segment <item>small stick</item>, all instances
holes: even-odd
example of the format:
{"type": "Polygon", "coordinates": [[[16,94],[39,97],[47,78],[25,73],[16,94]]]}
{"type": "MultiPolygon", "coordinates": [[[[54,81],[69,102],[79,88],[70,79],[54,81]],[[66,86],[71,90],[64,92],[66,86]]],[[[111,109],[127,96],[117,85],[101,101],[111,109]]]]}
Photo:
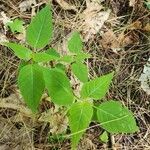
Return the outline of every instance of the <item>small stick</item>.
{"type": "Polygon", "coordinates": [[[114,135],[112,135],[110,134],[111,145],[111,149],[113,150],[117,150],[115,146],[115,140],[114,135]]]}

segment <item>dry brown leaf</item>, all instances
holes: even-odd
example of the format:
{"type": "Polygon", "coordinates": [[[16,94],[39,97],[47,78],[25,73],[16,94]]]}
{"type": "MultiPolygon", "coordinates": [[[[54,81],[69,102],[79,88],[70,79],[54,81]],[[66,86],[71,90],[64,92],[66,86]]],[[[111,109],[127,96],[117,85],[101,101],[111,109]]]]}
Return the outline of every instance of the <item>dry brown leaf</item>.
{"type": "Polygon", "coordinates": [[[0,22],[1,20],[4,25],[5,25],[10,22],[12,22],[10,18],[8,17],[7,17],[6,13],[2,11],[0,14],[0,22]]]}
{"type": "Polygon", "coordinates": [[[145,27],[144,26],[143,30],[146,31],[150,32],[150,23],[147,23],[145,27]]]}
{"type": "Polygon", "coordinates": [[[72,73],[71,77],[69,78],[71,78],[70,81],[71,84],[73,88],[74,92],[76,96],[80,97],[80,93],[81,89],[83,83],[80,83],[80,82],[74,74],[72,73]]]}
{"type": "Polygon", "coordinates": [[[36,5],[36,0],[26,0],[24,1],[19,4],[19,6],[20,12],[24,12],[28,10],[33,6],[31,5],[36,5]]]}
{"type": "MultiPolygon", "coordinates": [[[[7,23],[8,23],[12,22],[10,18],[8,17],[7,17],[6,13],[2,11],[1,13],[0,11],[0,22],[2,22],[4,26],[5,35],[7,31],[7,26],[6,28],[7,23]]],[[[3,38],[4,40],[5,38],[3,34],[1,38],[0,36],[0,42],[3,42],[3,38]]]]}
{"type": "Polygon", "coordinates": [[[123,41],[121,42],[123,42],[123,46],[125,46],[129,45],[134,44],[134,45],[139,44],[140,40],[139,42],[140,37],[139,36],[136,32],[131,31],[127,33],[124,37],[123,41]]]}
{"type": "Polygon", "coordinates": [[[80,143],[79,142],[78,150],[84,150],[82,149],[86,150],[90,150],[88,149],[92,150],[96,150],[97,149],[95,143],[93,143],[89,137],[83,137],[80,143]]]}
{"type": "Polygon", "coordinates": [[[0,43],[9,42],[7,38],[4,34],[0,33],[0,43]]]}
{"type": "Polygon", "coordinates": [[[136,0],[130,0],[129,2],[129,6],[132,7],[134,7],[136,3],[136,0]]]}
{"type": "Polygon", "coordinates": [[[75,10],[73,11],[77,12],[77,10],[76,6],[70,4],[63,0],[54,0],[63,8],[61,9],[68,10],[75,10]]]}
{"type": "Polygon", "coordinates": [[[140,41],[136,38],[138,37],[134,38],[134,35],[132,34],[127,34],[127,36],[126,34],[122,40],[122,46],[124,47],[128,45],[135,44],[136,44],[140,41]]]}
{"type": "Polygon", "coordinates": [[[81,16],[82,16],[83,21],[82,25],[82,29],[81,29],[84,35],[84,41],[86,42],[96,34],[98,33],[104,24],[106,20],[108,20],[110,14],[110,10],[105,11],[101,11],[103,7],[103,6],[98,3],[94,2],[91,2],[91,3],[87,5],[87,7],[84,11],[81,16]]]}
{"type": "Polygon", "coordinates": [[[142,23],[140,21],[136,21],[132,23],[128,28],[129,30],[133,30],[142,29],[142,23]]]}
{"type": "Polygon", "coordinates": [[[112,49],[113,52],[117,53],[125,47],[132,44],[138,44],[139,42],[139,36],[132,31],[129,32],[125,34],[124,32],[119,33],[115,33],[111,30],[106,31],[102,36],[102,39],[100,41],[101,44],[104,49],[112,49]]]}
{"type": "Polygon", "coordinates": [[[120,49],[121,51],[121,46],[122,40],[124,37],[124,35],[122,34],[119,35],[119,37],[116,36],[112,30],[109,30],[103,34],[102,37],[101,41],[100,41],[103,48],[106,49],[112,49],[114,53],[115,52],[116,54],[120,49]]]}
{"type": "Polygon", "coordinates": [[[59,108],[56,104],[55,107],[55,108],[50,109],[47,111],[42,113],[41,117],[38,120],[38,121],[43,122],[49,122],[51,127],[50,133],[51,132],[52,134],[56,134],[63,133],[67,130],[68,124],[68,120],[66,116],[64,115],[64,111],[59,110],[59,108]]]}
{"type": "Polygon", "coordinates": [[[17,38],[15,39],[17,39],[21,42],[19,43],[25,43],[26,39],[26,33],[24,29],[23,32],[23,33],[13,35],[17,38]]]}
{"type": "Polygon", "coordinates": [[[125,46],[132,44],[133,44],[132,36],[130,35],[126,35],[128,36],[124,36],[124,38],[122,40],[122,45],[125,46]]]}
{"type": "Polygon", "coordinates": [[[55,114],[53,114],[50,120],[51,131],[49,131],[53,134],[60,134],[66,132],[68,125],[68,121],[67,117],[63,117],[63,114],[57,113],[55,114]]]}

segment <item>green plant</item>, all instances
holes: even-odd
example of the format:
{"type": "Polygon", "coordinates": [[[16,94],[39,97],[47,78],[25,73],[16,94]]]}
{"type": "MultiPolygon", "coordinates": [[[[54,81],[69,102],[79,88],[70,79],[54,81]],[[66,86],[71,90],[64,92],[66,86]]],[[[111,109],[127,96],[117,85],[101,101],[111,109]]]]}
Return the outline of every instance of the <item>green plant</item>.
{"type": "Polygon", "coordinates": [[[150,1],[149,0],[145,0],[144,3],[149,10],[150,8],[150,1]]]}
{"type": "Polygon", "coordinates": [[[102,142],[107,143],[108,141],[108,137],[109,139],[108,134],[105,130],[100,136],[101,137],[99,137],[102,142]]]}
{"type": "Polygon", "coordinates": [[[86,64],[85,66],[84,60],[90,57],[90,55],[83,52],[83,45],[82,41],[78,32],[73,33],[68,41],[68,47],[70,55],[61,56],[57,51],[52,48],[50,48],[41,52],[42,49],[49,43],[52,36],[52,15],[51,10],[49,5],[48,5],[40,11],[32,20],[26,31],[26,40],[32,50],[24,46],[14,43],[4,43],[4,45],[12,49],[16,56],[17,56],[25,62],[20,66],[18,80],[18,85],[25,102],[30,109],[35,113],[38,113],[38,108],[42,95],[46,89],[53,103],[61,106],[65,106],[68,110],[69,125],[71,132],[71,148],[75,150],[83,134],[88,127],[93,118],[96,118],[96,121],[101,124],[99,125],[103,128],[108,132],[113,133],[132,133],[138,131],[135,120],[132,113],[125,107],[122,106],[120,102],[113,100],[106,101],[98,105],[94,105],[94,101],[103,99],[109,89],[109,87],[113,78],[114,72],[89,80],[88,75],[88,68],[86,64]],[[75,95],[70,84],[70,80],[68,78],[66,74],[66,64],[70,66],[71,70],[83,85],[81,88],[80,95],[79,97],[75,95]],[[53,61],[53,66],[48,67],[44,67],[46,62],[50,62],[48,61],[53,61]],[[92,116],[96,115],[96,117],[92,116]]]}
{"type": "Polygon", "coordinates": [[[6,26],[10,28],[13,33],[18,32],[22,33],[24,31],[24,27],[23,26],[24,22],[22,20],[16,19],[15,20],[7,23],[6,26]]]}

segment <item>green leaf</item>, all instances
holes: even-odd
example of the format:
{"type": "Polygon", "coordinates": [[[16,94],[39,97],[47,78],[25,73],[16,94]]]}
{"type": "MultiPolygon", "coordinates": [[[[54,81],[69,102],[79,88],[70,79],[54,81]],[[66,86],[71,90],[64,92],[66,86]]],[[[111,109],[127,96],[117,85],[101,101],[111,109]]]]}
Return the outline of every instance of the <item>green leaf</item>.
{"type": "Polygon", "coordinates": [[[21,60],[21,61],[18,68],[18,72],[20,72],[21,69],[25,66],[29,64],[29,62],[27,61],[21,60]]]}
{"type": "Polygon", "coordinates": [[[101,137],[99,137],[102,142],[107,143],[108,141],[108,134],[105,130],[100,136],[101,137]]]}
{"type": "Polygon", "coordinates": [[[83,87],[82,88],[80,93],[82,98],[92,98],[96,100],[98,99],[102,99],[106,94],[109,89],[110,84],[112,80],[113,76],[114,73],[113,72],[106,75],[104,75],[88,82],[84,83],[83,87]]]}
{"type": "Polygon", "coordinates": [[[56,60],[58,59],[58,57],[53,55],[50,55],[44,52],[40,52],[38,53],[34,53],[33,56],[33,60],[36,62],[44,62],[56,60]]]}
{"type": "Polygon", "coordinates": [[[83,62],[84,60],[85,59],[91,57],[91,55],[81,52],[82,53],[79,53],[75,55],[66,55],[60,58],[60,61],[68,63],[79,62],[83,62]]]}
{"type": "Polygon", "coordinates": [[[60,55],[55,49],[51,48],[49,49],[47,49],[46,52],[47,54],[58,57],[59,59],[60,57],[60,55]]]}
{"type": "Polygon", "coordinates": [[[24,29],[24,25],[23,27],[24,22],[22,20],[16,19],[12,22],[9,22],[5,25],[9,27],[10,27],[10,28],[13,33],[18,32],[23,33],[24,29]]]}
{"type": "Polygon", "coordinates": [[[31,64],[22,68],[19,73],[18,81],[18,85],[22,95],[23,95],[24,100],[29,108],[34,112],[37,112],[39,103],[40,103],[40,100],[45,88],[45,85],[43,77],[43,72],[40,66],[35,64],[31,65],[31,64]]]}
{"type": "Polygon", "coordinates": [[[76,77],[82,82],[87,82],[88,80],[88,69],[86,65],[82,63],[78,62],[74,63],[71,65],[71,68],[76,77]]]}
{"type": "Polygon", "coordinates": [[[78,32],[74,32],[68,42],[68,48],[70,52],[74,53],[78,53],[82,52],[83,45],[82,41],[80,37],[80,34],[78,32]]]}
{"type": "Polygon", "coordinates": [[[144,2],[149,10],[150,10],[150,1],[146,2],[144,2]]]}
{"type": "Polygon", "coordinates": [[[74,103],[71,107],[69,111],[69,124],[71,131],[71,142],[72,148],[73,150],[76,149],[77,146],[82,136],[86,129],[89,125],[90,124],[93,112],[92,104],[89,102],[87,102],[83,101],[85,102],[80,102],[74,103]]]}
{"type": "Polygon", "coordinates": [[[6,46],[12,49],[14,53],[18,58],[26,60],[32,59],[31,58],[32,51],[29,49],[21,45],[14,43],[5,43],[5,47],[6,46]]]}
{"type": "Polygon", "coordinates": [[[29,44],[31,46],[35,48],[42,48],[46,46],[49,42],[51,37],[52,37],[52,15],[51,11],[50,6],[47,6],[44,8],[39,12],[37,14],[33,19],[30,25],[28,26],[26,36],[27,41],[29,44]]]}
{"type": "Polygon", "coordinates": [[[138,126],[137,128],[136,122],[131,111],[128,110],[127,107],[122,107],[122,104],[119,102],[111,100],[112,101],[105,102],[100,105],[99,106],[97,109],[97,114],[98,120],[103,128],[109,132],[112,133],[133,133],[137,131],[138,131],[138,126]]]}
{"type": "Polygon", "coordinates": [[[62,133],[58,134],[49,135],[48,140],[49,143],[53,143],[54,145],[54,143],[63,142],[66,140],[64,136],[64,134],[60,134],[62,133]]]}
{"type": "Polygon", "coordinates": [[[96,104],[94,103],[98,101],[94,101],[93,106],[93,113],[92,120],[93,122],[97,122],[98,118],[97,120],[97,109],[96,109],[99,104],[96,104]]]}
{"type": "Polygon", "coordinates": [[[83,52],[82,52],[80,53],[75,56],[75,60],[80,62],[85,61],[83,60],[91,57],[91,55],[83,52]]]}
{"type": "Polygon", "coordinates": [[[71,63],[75,61],[75,59],[73,55],[66,55],[62,57],[61,56],[60,61],[68,63],[71,63]]]}
{"type": "Polygon", "coordinates": [[[59,69],[60,69],[65,72],[66,67],[64,67],[66,66],[60,63],[59,63],[54,66],[59,69]]]}
{"type": "Polygon", "coordinates": [[[44,76],[46,87],[48,90],[49,95],[51,96],[52,100],[55,104],[62,105],[68,105],[72,104],[72,103],[74,99],[74,98],[71,86],[69,80],[65,74],[64,72],[59,69],[47,69],[47,67],[44,71],[44,76]]]}

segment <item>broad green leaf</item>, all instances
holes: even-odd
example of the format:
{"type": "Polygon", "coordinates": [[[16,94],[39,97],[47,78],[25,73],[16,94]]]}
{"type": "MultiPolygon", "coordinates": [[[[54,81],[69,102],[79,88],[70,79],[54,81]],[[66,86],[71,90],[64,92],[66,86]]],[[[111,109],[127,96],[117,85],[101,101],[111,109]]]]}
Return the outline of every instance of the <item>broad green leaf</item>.
{"type": "Polygon", "coordinates": [[[101,137],[99,137],[102,142],[107,143],[108,141],[108,134],[105,130],[100,136],[101,137]]]}
{"type": "Polygon", "coordinates": [[[24,25],[23,27],[24,22],[22,20],[16,19],[14,21],[10,22],[7,23],[6,26],[10,27],[10,28],[13,33],[18,32],[23,33],[24,29],[24,25]]]}
{"type": "Polygon", "coordinates": [[[61,105],[68,105],[72,104],[72,103],[74,99],[74,98],[71,86],[69,80],[65,74],[64,72],[59,69],[47,69],[47,67],[44,71],[44,76],[46,87],[50,96],[51,96],[52,101],[56,104],[61,105]]]}
{"type": "Polygon", "coordinates": [[[71,131],[71,142],[72,148],[73,150],[76,149],[77,146],[83,134],[86,130],[86,129],[89,125],[91,121],[93,113],[93,111],[92,104],[89,102],[87,102],[83,101],[85,102],[80,102],[74,103],[71,107],[69,111],[69,124],[71,131]]]}
{"type": "Polygon", "coordinates": [[[95,105],[96,100],[95,102],[94,100],[93,107],[93,114],[92,121],[97,122],[97,109],[95,108],[98,108],[96,107],[100,105],[96,103],[95,105]]]}
{"type": "Polygon", "coordinates": [[[44,52],[40,52],[38,53],[34,53],[33,56],[33,60],[36,62],[44,62],[56,60],[58,59],[58,57],[53,55],[50,55],[44,52]]]}
{"type": "Polygon", "coordinates": [[[80,34],[78,32],[74,32],[71,36],[68,42],[68,48],[70,52],[74,53],[78,53],[82,52],[83,45],[82,41],[80,37],[80,34]]]}
{"type": "Polygon", "coordinates": [[[105,102],[100,105],[99,106],[97,109],[97,114],[98,120],[103,128],[109,132],[112,133],[133,133],[137,131],[138,131],[138,126],[137,128],[136,122],[131,111],[128,110],[127,107],[123,107],[121,103],[116,101],[110,100],[112,101],[105,102]]]}
{"type": "Polygon", "coordinates": [[[49,49],[47,49],[46,52],[47,54],[58,57],[59,59],[60,57],[60,55],[55,49],[51,48],[49,49]]]}
{"type": "Polygon", "coordinates": [[[62,57],[61,56],[60,61],[68,63],[71,63],[75,61],[75,59],[73,55],[68,56],[70,55],[66,55],[62,57]]]}
{"type": "Polygon", "coordinates": [[[110,73],[106,75],[104,75],[88,82],[84,83],[84,84],[81,90],[81,97],[84,98],[92,98],[96,100],[101,99],[104,97],[109,89],[110,84],[112,80],[113,76],[114,73],[110,73]]]}
{"type": "Polygon", "coordinates": [[[18,58],[26,60],[32,59],[31,58],[32,51],[29,49],[21,45],[14,43],[5,43],[5,47],[6,46],[12,49],[14,53],[18,58]]]}
{"type": "Polygon", "coordinates": [[[29,62],[22,60],[21,61],[18,68],[18,72],[20,72],[21,69],[25,66],[29,64],[29,62]]]}
{"type": "Polygon", "coordinates": [[[65,71],[66,68],[65,65],[64,65],[60,63],[58,63],[58,65],[57,63],[55,67],[62,70],[63,71],[65,71]]]}
{"type": "Polygon", "coordinates": [[[91,57],[91,55],[83,52],[80,53],[75,56],[75,60],[81,62],[85,60],[86,59],[91,57]]]}
{"type": "Polygon", "coordinates": [[[42,48],[46,46],[49,42],[51,37],[52,37],[52,15],[51,11],[50,6],[49,7],[48,5],[39,12],[37,14],[33,19],[27,29],[26,35],[26,39],[30,46],[32,46],[34,48],[42,48]]]}
{"type": "Polygon", "coordinates": [[[30,109],[34,112],[37,112],[41,97],[44,91],[45,87],[45,85],[43,77],[43,72],[40,66],[35,64],[31,64],[22,68],[19,73],[18,81],[18,85],[25,102],[30,109]]]}
{"type": "Polygon", "coordinates": [[[66,55],[60,58],[60,61],[68,63],[78,62],[82,62],[85,60],[83,59],[90,58],[90,55],[82,52],[81,53],[74,55],[66,55]]]}
{"type": "Polygon", "coordinates": [[[71,68],[76,77],[82,82],[87,82],[88,80],[88,69],[86,65],[82,63],[78,62],[74,63],[71,65],[71,68]]]}

